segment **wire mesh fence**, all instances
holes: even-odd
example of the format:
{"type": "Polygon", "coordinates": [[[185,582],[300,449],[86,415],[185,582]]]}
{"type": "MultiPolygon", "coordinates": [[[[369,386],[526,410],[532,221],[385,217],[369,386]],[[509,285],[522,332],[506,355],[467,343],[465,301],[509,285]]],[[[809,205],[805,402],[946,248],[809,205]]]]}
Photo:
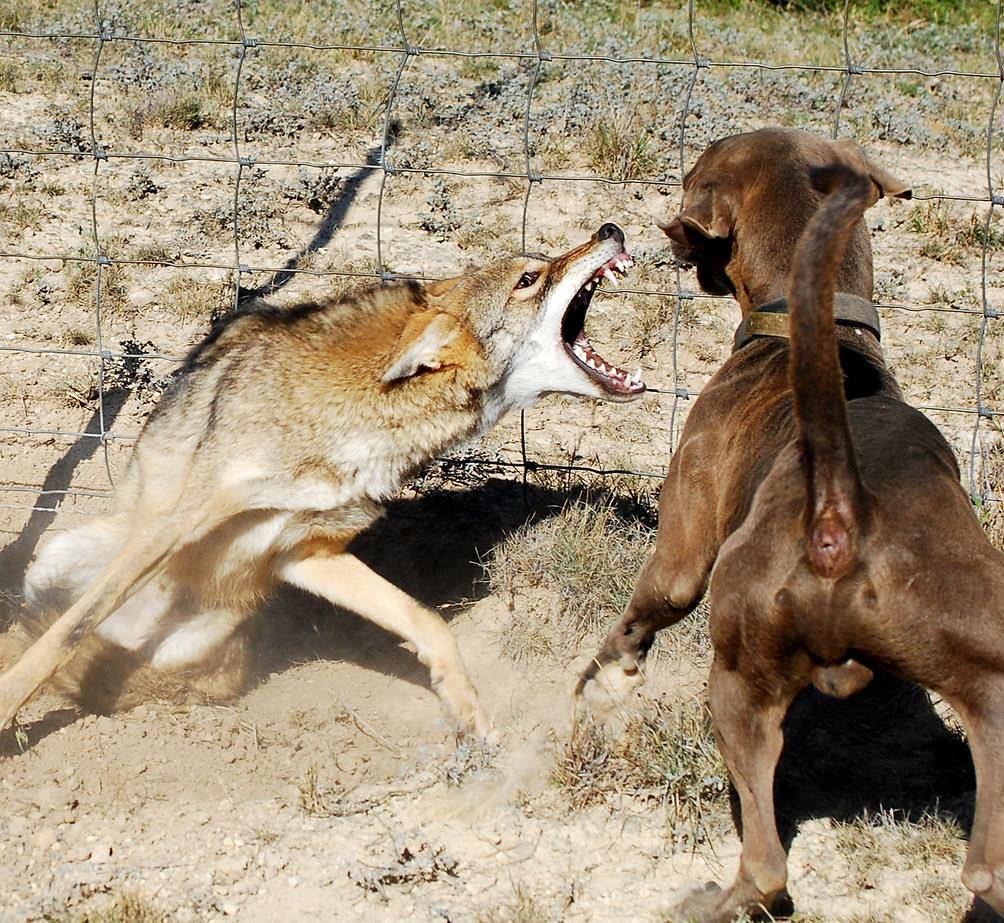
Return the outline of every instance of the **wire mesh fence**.
{"type": "MultiPolygon", "coordinates": [[[[992,273],[996,212],[1004,205],[995,158],[1004,67],[1000,45],[1000,0],[989,42],[994,68],[937,67],[920,60],[905,66],[880,66],[858,60],[852,39],[853,7],[845,0],[840,21],[841,63],[733,58],[703,55],[698,0],[690,0],[686,10],[686,55],[660,56],[658,45],[636,55],[551,49],[540,20],[545,0],[534,0],[524,6],[525,47],[456,48],[421,44],[412,21],[414,12],[401,0],[384,8],[393,23],[378,42],[317,42],[254,33],[247,27],[247,3],[235,0],[230,21],[220,34],[177,37],[133,32],[95,0],[89,28],[51,31],[12,24],[0,32],[10,58],[25,54],[27,48],[90,49],[90,63],[79,76],[87,85],[87,124],[73,145],[8,143],[0,148],[0,156],[41,158],[87,165],[90,188],[84,247],[74,249],[28,248],[13,234],[0,243],[0,260],[31,263],[57,260],[89,269],[93,309],[93,344],[48,346],[7,338],[0,352],[58,359],[77,356],[97,363],[97,389],[93,424],[81,429],[28,422],[0,427],[16,454],[21,438],[89,441],[104,458],[107,485],[81,487],[48,479],[44,485],[2,479],[3,508],[41,512],[58,511],[66,497],[110,498],[114,480],[108,450],[137,438],[115,421],[111,373],[126,362],[178,363],[180,352],[155,346],[111,348],[106,333],[109,278],[120,267],[225,273],[230,308],[237,311],[248,297],[273,292],[283,281],[300,276],[374,281],[435,276],[393,271],[387,256],[389,183],[406,176],[474,183],[483,180],[516,184],[521,191],[517,234],[523,252],[530,251],[543,188],[584,186],[619,191],[658,189],[678,200],[682,178],[696,151],[691,141],[694,95],[711,74],[722,74],[727,89],[744,75],[782,72],[833,81],[828,111],[819,116],[834,137],[846,136],[854,81],[950,81],[989,90],[984,139],[985,185],[960,192],[917,191],[921,203],[962,202],[983,209],[982,233],[976,233],[980,266],[972,303],[917,303],[901,299],[879,299],[883,320],[901,311],[972,319],[975,335],[967,345],[973,356],[974,378],[949,383],[950,401],[920,405],[926,412],[965,421],[965,481],[976,503],[998,501],[986,456],[1004,410],[984,388],[987,339],[1001,322],[994,300],[998,284],[992,273]],[[540,133],[535,100],[553,68],[614,68],[621,73],[673,72],[682,88],[672,135],[667,141],[676,163],[659,175],[612,175],[546,167],[534,142],[540,133]],[[362,55],[385,66],[390,79],[379,101],[378,136],[362,158],[328,159],[259,151],[242,139],[240,115],[252,61],[268,53],[299,55],[334,53],[362,55]],[[132,150],[105,140],[102,80],[115,47],[165,46],[223,53],[233,64],[233,80],[220,90],[228,95],[226,150],[132,150]],[[496,169],[414,161],[394,153],[404,90],[425,78],[416,65],[429,58],[474,66],[511,61],[527,78],[512,158],[496,169]],[[102,232],[102,183],[116,163],[155,163],[183,168],[198,164],[220,170],[220,183],[234,182],[228,218],[232,231],[232,259],[184,259],[158,254],[125,256],[111,251],[102,232]],[[375,266],[316,268],[298,254],[275,264],[253,261],[244,231],[264,169],[284,167],[347,173],[379,183],[372,205],[375,266]]],[[[683,381],[678,353],[688,334],[682,319],[690,303],[709,297],[690,288],[683,270],[673,265],[668,272],[669,285],[626,285],[606,298],[658,300],[671,307],[667,338],[670,372],[666,386],[649,388],[669,422],[664,455],[676,444],[683,415],[700,390],[683,381]]],[[[507,466],[516,474],[551,468],[594,474],[628,474],[657,479],[664,475],[663,467],[623,465],[612,459],[584,463],[540,457],[528,443],[524,419],[511,457],[464,456],[457,464],[507,466]]],[[[824,94],[812,103],[825,110],[824,94]]],[[[437,132],[435,121],[422,130],[437,132]]]]}

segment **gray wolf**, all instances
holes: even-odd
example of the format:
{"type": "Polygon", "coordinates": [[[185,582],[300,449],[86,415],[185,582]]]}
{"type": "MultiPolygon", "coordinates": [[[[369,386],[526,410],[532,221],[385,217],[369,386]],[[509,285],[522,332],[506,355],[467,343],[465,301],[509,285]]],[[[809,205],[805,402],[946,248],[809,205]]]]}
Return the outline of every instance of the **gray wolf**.
{"type": "Polygon", "coordinates": [[[580,680],[579,693],[632,689],[642,681],[643,663],[656,631],[678,621],[694,609],[710,582],[711,636],[715,653],[708,691],[717,740],[741,799],[743,851],[737,880],[725,891],[712,886],[685,899],[676,918],[712,923],[767,909],[786,886],[786,855],[775,828],[774,772],[783,743],[781,723],[796,694],[810,684],[831,695],[846,696],[864,687],[877,669],[933,689],[956,709],[968,732],[978,780],[976,815],[962,877],[968,888],[998,912],[1004,911],[1004,627],[1004,558],[989,542],[961,485],[955,457],[942,435],[920,412],[907,405],[884,362],[875,326],[865,320],[873,280],[863,211],[883,194],[909,196],[909,189],[846,142],[837,145],[799,132],[773,129],[727,138],[708,149],[685,179],[684,211],[664,227],[678,255],[696,263],[703,287],[736,294],[748,332],[763,303],[787,296],[788,330],[767,324],[758,335],[740,337],[736,351],[707,385],[691,413],[662,491],[658,540],[638,579],[632,600],[580,680]]]}
{"type": "Polygon", "coordinates": [[[605,223],[590,241],[555,259],[515,257],[445,281],[391,283],[342,300],[280,310],[263,306],[231,316],[196,347],[141,431],[113,514],[51,539],[28,572],[25,593],[29,611],[54,610],[56,617],[0,679],[0,729],[10,723],[19,707],[88,641],[169,675],[183,673],[214,695],[235,694],[246,672],[246,628],[256,604],[279,583],[292,584],[368,619],[414,644],[448,716],[460,731],[486,736],[491,726],[465,670],[455,639],[440,616],[411,599],[346,551],[351,539],[373,522],[404,481],[434,457],[493,426],[505,412],[530,406],[543,394],[557,392],[613,401],[634,401],[646,391],[639,373],[629,374],[600,358],[585,335],[584,322],[593,292],[603,278],[625,273],[631,264],[620,227],[605,223]]]}

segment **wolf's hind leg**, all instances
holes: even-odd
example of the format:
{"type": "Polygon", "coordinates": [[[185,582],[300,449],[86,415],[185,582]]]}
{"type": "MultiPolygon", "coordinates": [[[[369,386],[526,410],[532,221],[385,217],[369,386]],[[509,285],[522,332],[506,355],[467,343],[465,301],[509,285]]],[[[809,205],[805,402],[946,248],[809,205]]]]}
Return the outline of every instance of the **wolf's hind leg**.
{"type": "Polygon", "coordinates": [[[491,725],[464,667],[456,640],[443,619],[367,567],[363,562],[333,545],[328,549],[312,543],[308,555],[282,565],[278,575],[285,581],[356,613],[415,645],[420,661],[429,668],[432,685],[450,716],[461,731],[481,736],[491,735],[491,725]]]}

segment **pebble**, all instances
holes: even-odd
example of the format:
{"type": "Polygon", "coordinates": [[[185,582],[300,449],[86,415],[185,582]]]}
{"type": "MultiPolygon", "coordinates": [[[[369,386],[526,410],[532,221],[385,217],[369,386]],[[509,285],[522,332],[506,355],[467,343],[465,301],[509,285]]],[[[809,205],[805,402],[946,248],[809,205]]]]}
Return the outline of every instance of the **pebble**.
{"type": "Polygon", "coordinates": [[[142,288],[128,290],[127,297],[130,303],[137,308],[145,308],[156,300],[156,295],[152,290],[142,288]]]}
{"type": "Polygon", "coordinates": [[[33,835],[32,840],[35,849],[39,851],[44,852],[51,848],[57,841],[58,837],[56,831],[51,827],[43,827],[33,835]]]}
{"type": "Polygon", "coordinates": [[[97,843],[92,846],[91,850],[90,861],[96,864],[102,864],[108,862],[112,855],[113,849],[109,846],[102,843],[97,843]]]}

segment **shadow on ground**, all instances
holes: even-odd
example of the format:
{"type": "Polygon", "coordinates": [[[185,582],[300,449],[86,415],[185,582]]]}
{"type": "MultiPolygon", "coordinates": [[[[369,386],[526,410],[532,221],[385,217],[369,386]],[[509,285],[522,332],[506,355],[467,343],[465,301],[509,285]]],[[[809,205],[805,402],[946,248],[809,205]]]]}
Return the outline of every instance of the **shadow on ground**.
{"type": "MultiPolygon", "coordinates": [[[[502,479],[490,479],[473,488],[438,492],[389,504],[386,515],[353,542],[350,550],[379,575],[449,620],[489,594],[481,563],[496,545],[526,523],[543,520],[559,510],[570,493],[502,479]]],[[[413,653],[401,646],[400,639],[362,618],[293,588],[283,588],[262,612],[258,647],[258,680],[300,662],[317,659],[350,662],[396,676],[428,688],[428,673],[413,653]]]]}
{"type": "MultiPolygon", "coordinates": [[[[104,392],[103,399],[103,415],[96,409],[82,431],[88,435],[79,438],[49,469],[37,496],[27,523],[15,539],[0,550],[0,590],[16,600],[20,596],[24,575],[44,531],[50,526],[57,515],[60,493],[70,487],[77,468],[101,449],[101,432],[102,420],[106,430],[111,430],[129,395],[129,389],[115,387],[104,392]]],[[[14,616],[0,611],[0,632],[8,627],[14,616]]]]}
{"type": "MultiPolygon", "coordinates": [[[[970,751],[963,737],[945,726],[924,689],[880,672],[866,689],[842,701],[823,695],[810,686],[795,700],[784,723],[785,745],[775,779],[776,817],[782,841],[788,850],[801,822],[815,818],[830,818],[844,822],[865,819],[882,811],[892,811],[904,819],[916,821],[928,814],[956,822],[968,836],[972,825],[975,796],[975,773],[970,751]]],[[[965,923],[988,923],[1001,920],[987,905],[975,900],[964,918],[965,923]]],[[[781,917],[792,912],[791,902],[785,896],[774,909],[781,917]]],[[[733,791],[733,819],[741,830],[737,798],[733,791]]]]}

